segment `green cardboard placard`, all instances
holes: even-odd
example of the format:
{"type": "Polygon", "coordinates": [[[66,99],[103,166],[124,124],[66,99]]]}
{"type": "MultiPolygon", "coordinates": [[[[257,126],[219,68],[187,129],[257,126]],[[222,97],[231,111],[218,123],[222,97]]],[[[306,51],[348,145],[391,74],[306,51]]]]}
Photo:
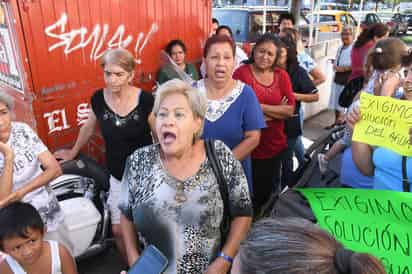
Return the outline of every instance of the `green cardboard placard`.
{"type": "Polygon", "coordinates": [[[302,188],[297,190],[306,197],[321,227],[329,232],[346,247],[354,251],[369,253],[380,259],[384,265],[388,273],[412,273],[411,243],[412,239],[412,193],[378,190],[369,190],[338,188],[302,188]]]}

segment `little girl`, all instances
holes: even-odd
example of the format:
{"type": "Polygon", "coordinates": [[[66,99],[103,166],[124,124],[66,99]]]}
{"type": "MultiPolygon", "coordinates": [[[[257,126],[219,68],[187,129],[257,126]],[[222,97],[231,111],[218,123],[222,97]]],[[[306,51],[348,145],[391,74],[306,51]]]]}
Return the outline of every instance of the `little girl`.
{"type": "Polygon", "coordinates": [[[45,230],[44,224],[39,214],[34,207],[29,204],[20,202],[14,202],[5,207],[0,210],[0,251],[6,254],[5,259],[0,262],[0,274],[77,274],[76,266],[74,261],[68,250],[62,245],[55,241],[43,241],[45,230]]]}

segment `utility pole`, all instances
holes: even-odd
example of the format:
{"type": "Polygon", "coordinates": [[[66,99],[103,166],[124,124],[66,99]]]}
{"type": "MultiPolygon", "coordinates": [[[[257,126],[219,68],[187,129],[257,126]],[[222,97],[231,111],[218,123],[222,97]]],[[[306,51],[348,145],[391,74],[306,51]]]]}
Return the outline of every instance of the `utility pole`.
{"type": "Polygon", "coordinates": [[[291,12],[296,21],[298,20],[300,14],[300,10],[301,0],[290,0],[292,1],[291,8],[291,12]]]}
{"type": "Polygon", "coordinates": [[[264,4],[263,17],[263,30],[262,32],[263,34],[266,33],[267,21],[266,23],[267,17],[267,0],[264,0],[264,4]]]}

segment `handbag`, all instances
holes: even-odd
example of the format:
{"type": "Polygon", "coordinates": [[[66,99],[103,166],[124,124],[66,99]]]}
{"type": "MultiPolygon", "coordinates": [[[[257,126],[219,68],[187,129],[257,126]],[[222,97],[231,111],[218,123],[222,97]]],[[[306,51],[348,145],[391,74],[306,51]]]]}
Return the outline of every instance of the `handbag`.
{"type": "MultiPolygon", "coordinates": [[[[345,85],[346,85],[351,74],[351,69],[350,71],[340,72],[335,72],[334,81],[336,84],[344,86],[345,85]]],[[[339,64],[340,58],[343,50],[342,46],[341,48],[337,59],[337,66],[339,66],[339,64]]]]}
{"type": "Polygon", "coordinates": [[[229,197],[227,185],[225,178],[224,178],[221,165],[217,157],[214,144],[214,140],[205,140],[206,154],[218,183],[220,192],[224,207],[223,217],[220,225],[221,239],[221,248],[226,241],[230,228],[231,217],[230,212],[229,201],[229,197]]]}
{"type": "Polygon", "coordinates": [[[362,88],[363,86],[364,78],[365,77],[361,76],[351,80],[346,84],[339,97],[339,105],[345,108],[347,108],[351,105],[354,98],[357,94],[362,88]]]}
{"type": "Polygon", "coordinates": [[[410,192],[410,185],[407,174],[407,158],[408,157],[404,156],[402,158],[402,177],[403,191],[406,192],[410,192]]]}
{"type": "Polygon", "coordinates": [[[344,72],[335,72],[334,82],[339,85],[343,85],[342,86],[346,85],[351,74],[351,71],[346,71],[344,72]]]}

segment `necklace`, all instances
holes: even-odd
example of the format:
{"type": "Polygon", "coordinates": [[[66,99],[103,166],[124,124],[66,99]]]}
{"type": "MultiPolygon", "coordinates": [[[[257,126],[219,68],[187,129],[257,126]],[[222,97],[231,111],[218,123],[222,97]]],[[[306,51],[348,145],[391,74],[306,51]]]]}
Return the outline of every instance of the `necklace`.
{"type": "MultiPolygon", "coordinates": [[[[159,159],[161,167],[168,176],[169,177],[166,181],[167,184],[176,190],[175,196],[174,198],[177,203],[183,203],[187,201],[188,199],[185,190],[187,191],[189,188],[194,187],[200,183],[200,174],[197,174],[193,176],[192,175],[189,179],[185,180],[189,182],[185,186],[185,181],[182,181],[178,179],[171,175],[165,167],[162,160],[159,154],[159,159]]],[[[201,172],[203,172],[201,167],[201,172]]]]}
{"type": "Polygon", "coordinates": [[[166,181],[168,185],[174,187],[176,191],[175,196],[174,198],[176,202],[181,203],[185,203],[183,202],[187,201],[187,197],[185,193],[185,189],[184,182],[178,180],[169,174],[168,170],[166,169],[160,156],[159,154],[159,158],[160,164],[162,168],[166,173],[170,179],[167,179],[166,181]],[[173,185],[170,181],[172,180],[177,182],[174,184],[173,185]]]}

